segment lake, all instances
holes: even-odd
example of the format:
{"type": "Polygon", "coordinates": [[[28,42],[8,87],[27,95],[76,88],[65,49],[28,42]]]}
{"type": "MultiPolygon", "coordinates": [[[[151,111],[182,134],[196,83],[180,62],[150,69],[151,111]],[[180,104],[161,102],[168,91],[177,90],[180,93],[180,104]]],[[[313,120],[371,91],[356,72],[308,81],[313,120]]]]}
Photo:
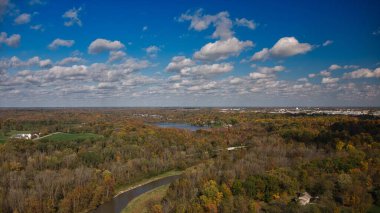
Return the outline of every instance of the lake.
{"type": "Polygon", "coordinates": [[[196,131],[202,129],[209,129],[209,127],[207,126],[195,126],[187,123],[183,123],[165,122],[161,122],[157,123],[154,123],[152,124],[162,128],[172,128],[183,129],[192,131],[196,131]]]}

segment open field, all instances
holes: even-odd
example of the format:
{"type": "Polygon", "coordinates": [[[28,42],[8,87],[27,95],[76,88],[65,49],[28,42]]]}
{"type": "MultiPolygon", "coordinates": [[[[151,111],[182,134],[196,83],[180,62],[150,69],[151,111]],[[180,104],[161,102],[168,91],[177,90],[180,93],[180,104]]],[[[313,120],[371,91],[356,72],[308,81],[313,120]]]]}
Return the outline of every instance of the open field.
{"type": "Polygon", "coordinates": [[[101,138],[102,136],[97,134],[89,133],[56,133],[58,134],[51,135],[42,139],[43,140],[58,141],[56,142],[64,141],[81,140],[89,139],[94,138],[101,138]]]}
{"type": "Polygon", "coordinates": [[[7,141],[7,139],[8,139],[13,136],[17,134],[26,133],[30,133],[30,131],[24,131],[12,130],[5,135],[0,135],[0,143],[3,143],[7,141]]]}
{"type": "Polygon", "coordinates": [[[123,213],[141,213],[148,212],[147,206],[148,208],[149,204],[150,203],[155,203],[160,201],[165,195],[168,189],[170,184],[168,184],[159,187],[155,189],[143,194],[132,200],[122,212],[123,213]]]}

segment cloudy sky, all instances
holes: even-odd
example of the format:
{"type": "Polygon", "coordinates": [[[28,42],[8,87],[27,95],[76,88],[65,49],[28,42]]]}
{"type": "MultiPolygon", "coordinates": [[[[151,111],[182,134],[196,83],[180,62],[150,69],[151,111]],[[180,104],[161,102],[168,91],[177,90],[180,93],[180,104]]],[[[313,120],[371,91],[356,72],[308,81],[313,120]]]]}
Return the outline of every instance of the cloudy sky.
{"type": "Polygon", "coordinates": [[[186,1],[138,1],[70,0],[64,1],[42,0],[0,0],[0,107],[15,106],[19,107],[40,106],[252,106],[380,106],[380,1],[375,0],[351,1],[342,0],[314,1],[186,1]]]}

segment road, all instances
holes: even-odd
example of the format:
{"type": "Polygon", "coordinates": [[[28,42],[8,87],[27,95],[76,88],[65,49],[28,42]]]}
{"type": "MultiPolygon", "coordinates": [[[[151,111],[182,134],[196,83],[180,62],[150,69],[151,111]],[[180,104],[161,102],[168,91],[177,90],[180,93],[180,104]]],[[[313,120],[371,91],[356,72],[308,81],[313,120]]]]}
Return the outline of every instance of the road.
{"type": "Polygon", "coordinates": [[[55,133],[51,133],[47,135],[40,137],[32,139],[34,140],[38,140],[42,139],[46,137],[48,137],[52,135],[58,134],[59,133],[63,133],[61,132],[53,132],[55,133]]]}

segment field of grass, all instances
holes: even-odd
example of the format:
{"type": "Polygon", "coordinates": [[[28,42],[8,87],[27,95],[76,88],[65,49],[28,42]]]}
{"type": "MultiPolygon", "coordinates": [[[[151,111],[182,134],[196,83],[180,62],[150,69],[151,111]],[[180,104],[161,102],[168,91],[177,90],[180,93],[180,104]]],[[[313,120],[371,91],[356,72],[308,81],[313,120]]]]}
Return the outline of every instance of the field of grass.
{"type": "Polygon", "coordinates": [[[5,135],[0,135],[0,143],[3,143],[7,141],[7,139],[17,134],[26,133],[30,133],[30,131],[24,131],[12,130],[5,135]]]}
{"type": "Polygon", "coordinates": [[[154,189],[141,195],[134,199],[129,203],[125,209],[123,209],[122,213],[141,213],[148,212],[147,208],[149,203],[154,202],[158,202],[165,196],[166,192],[168,189],[170,184],[167,184],[154,189]]]}
{"type": "Polygon", "coordinates": [[[56,142],[65,141],[82,140],[94,138],[94,139],[104,137],[102,136],[97,134],[89,133],[57,133],[44,138],[43,139],[43,140],[58,141],[56,142]]]}
{"type": "Polygon", "coordinates": [[[8,137],[4,136],[5,135],[0,135],[0,143],[4,143],[8,137]]]}

